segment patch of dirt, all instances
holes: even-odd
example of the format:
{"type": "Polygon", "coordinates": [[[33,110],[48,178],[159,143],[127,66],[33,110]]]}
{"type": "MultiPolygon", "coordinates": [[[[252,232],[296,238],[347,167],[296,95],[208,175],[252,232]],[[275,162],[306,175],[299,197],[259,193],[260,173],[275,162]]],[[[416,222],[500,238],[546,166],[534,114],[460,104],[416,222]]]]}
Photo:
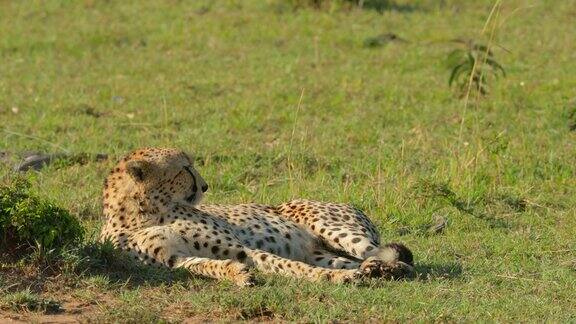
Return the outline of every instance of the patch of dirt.
{"type": "Polygon", "coordinates": [[[0,313],[0,323],[16,324],[17,323],[31,323],[29,322],[38,323],[77,323],[86,322],[85,318],[82,321],[78,316],[65,314],[47,315],[39,314],[35,313],[21,314],[4,314],[0,313]]]}
{"type": "Polygon", "coordinates": [[[0,268],[0,277],[6,278],[10,278],[11,284],[7,287],[3,287],[3,290],[7,292],[15,292],[29,287],[31,291],[36,292],[42,291],[46,281],[46,276],[36,267],[32,266],[14,267],[1,265],[0,268]]]}
{"type": "Polygon", "coordinates": [[[0,323],[14,324],[16,323],[20,324],[21,323],[28,323],[18,318],[22,316],[21,315],[17,315],[15,314],[13,315],[4,313],[0,311],[0,323]]]}
{"type": "Polygon", "coordinates": [[[61,308],[62,311],[57,314],[47,314],[39,312],[22,312],[0,311],[0,323],[76,323],[83,323],[90,322],[97,310],[97,305],[102,302],[106,304],[111,303],[113,298],[110,296],[102,295],[91,301],[82,301],[74,299],[67,302],[65,299],[56,297],[62,303],[61,308]]]}

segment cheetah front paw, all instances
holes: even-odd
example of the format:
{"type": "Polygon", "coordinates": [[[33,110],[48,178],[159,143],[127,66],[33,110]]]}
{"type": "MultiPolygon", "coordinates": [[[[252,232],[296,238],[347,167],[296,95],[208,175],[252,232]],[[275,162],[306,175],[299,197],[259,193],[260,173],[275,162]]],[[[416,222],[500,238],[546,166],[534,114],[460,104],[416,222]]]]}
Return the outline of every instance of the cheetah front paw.
{"type": "Polygon", "coordinates": [[[253,273],[251,273],[249,269],[246,265],[240,263],[236,263],[229,266],[230,268],[230,275],[233,282],[238,286],[243,287],[247,287],[254,286],[255,282],[253,273]]]}
{"type": "Polygon", "coordinates": [[[369,257],[360,265],[359,271],[364,277],[373,278],[395,279],[399,279],[403,278],[410,277],[413,271],[412,267],[403,262],[386,262],[374,257],[369,257]]]}
{"type": "Polygon", "coordinates": [[[374,257],[370,257],[365,260],[364,260],[360,266],[359,271],[360,274],[365,277],[372,278],[382,277],[382,269],[384,262],[381,260],[374,257]]]}
{"type": "Polygon", "coordinates": [[[382,274],[382,278],[389,279],[400,279],[409,278],[413,276],[414,272],[413,267],[401,261],[390,263],[383,263],[381,267],[382,274]]]}

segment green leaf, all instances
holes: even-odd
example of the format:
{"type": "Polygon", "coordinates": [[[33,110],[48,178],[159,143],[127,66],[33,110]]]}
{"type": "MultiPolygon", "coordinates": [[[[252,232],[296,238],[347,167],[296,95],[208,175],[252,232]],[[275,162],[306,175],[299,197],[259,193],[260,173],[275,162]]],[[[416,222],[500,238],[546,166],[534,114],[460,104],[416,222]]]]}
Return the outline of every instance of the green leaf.
{"type": "Polygon", "coordinates": [[[464,50],[460,49],[456,49],[451,52],[448,55],[446,60],[447,66],[451,67],[460,64],[465,60],[466,60],[466,53],[464,50]]]}
{"type": "Polygon", "coordinates": [[[506,76],[506,72],[504,68],[497,62],[493,59],[490,58],[486,59],[486,64],[487,64],[492,67],[495,71],[501,71],[501,72],[504,77],[506,76]]]}
{"type": "Polygon", "coordinates": [[[448,84],[449,84],[450,87],[452,84],[458,77],[462,72],[464,70],[463,68],[466,64],[467,66],[467,62],[463,62],[465,63],[462,63],[453,68],[453,69],[450,76],[448,84]]]}

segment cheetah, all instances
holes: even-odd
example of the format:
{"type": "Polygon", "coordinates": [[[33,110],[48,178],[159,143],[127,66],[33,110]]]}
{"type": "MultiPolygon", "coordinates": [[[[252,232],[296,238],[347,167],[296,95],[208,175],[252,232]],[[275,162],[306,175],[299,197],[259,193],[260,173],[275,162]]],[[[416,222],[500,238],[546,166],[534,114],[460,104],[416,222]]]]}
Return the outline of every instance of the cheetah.
{"type": "Polygon", "coordinates": [[[205,205],[199,203],[209,186],[195,168],[189,156],[180,150],[163,148],[143,148],[128,154],[113,169],[105,180],[103,194],[103,211],[105,220],[100,237],[100,241],[109,241],[117,248],[127,252],[129,256],[146,264],[171,268],[185,268],[192,274],[216,279],[229,280],[240,286],[254,285],[253,269],[268,274],[276,274],[315,281],[324,280],[335,283],[358,282],[370,277],[391,278],[405,277],[413,272],[413,256],[410,250],[400,243],[381,244],[376,228],[366,215],[349,205],[302,200],[295,200],[276,206],[255,204],[225,205],[205,205]]]}

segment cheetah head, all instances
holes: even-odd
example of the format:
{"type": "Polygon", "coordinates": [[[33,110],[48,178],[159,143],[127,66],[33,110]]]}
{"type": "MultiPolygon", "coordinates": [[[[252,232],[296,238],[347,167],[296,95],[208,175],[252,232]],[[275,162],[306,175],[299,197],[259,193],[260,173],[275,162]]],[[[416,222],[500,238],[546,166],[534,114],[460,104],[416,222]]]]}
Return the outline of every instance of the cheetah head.
{"type": "Polygon", "coordinates": [[[174,149],[146,148],[132,152],[121,160],[106,179],[104,193],[104,214],[120,214],[128,209],[138,209],[142,212],[155,213],[167,210],[175,204],[197,205],[209,187],[194,167],[191,160],[184,152],[174,149]]]}

